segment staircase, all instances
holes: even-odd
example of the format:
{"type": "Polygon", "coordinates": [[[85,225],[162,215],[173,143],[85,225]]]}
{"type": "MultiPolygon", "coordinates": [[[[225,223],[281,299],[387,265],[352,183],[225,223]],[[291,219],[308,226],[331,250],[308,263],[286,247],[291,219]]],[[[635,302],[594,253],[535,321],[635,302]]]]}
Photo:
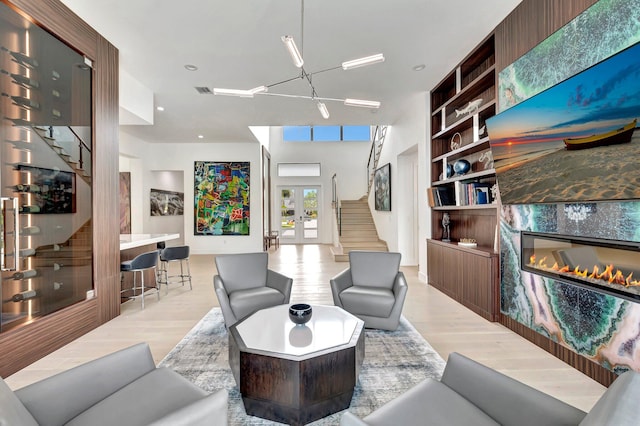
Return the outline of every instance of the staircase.
{"type": "Polygon", "coordinates": [[[33,126],[32,128],[39,137],[71,168],[73,172],[91,186],[91,174],[89,170],[91,159],[91,153],[90,149],[77,135],[70,126],[59,126],[55,127],[47,126],[33,126]],[[77,150],[75,154],[70,153],[77,150]],[[83,152],[85,160],[83,162],[83,152]]]}
{"type": "Polygon", "coordinates": [[[339,238],[339,246],[332,248],[335,262],[348,262],[348,255],[351,250],[384,251],[388,251],[387,243],[379,239],[366,197],[356,200],[341,200],[341,234],[339,238]]]}

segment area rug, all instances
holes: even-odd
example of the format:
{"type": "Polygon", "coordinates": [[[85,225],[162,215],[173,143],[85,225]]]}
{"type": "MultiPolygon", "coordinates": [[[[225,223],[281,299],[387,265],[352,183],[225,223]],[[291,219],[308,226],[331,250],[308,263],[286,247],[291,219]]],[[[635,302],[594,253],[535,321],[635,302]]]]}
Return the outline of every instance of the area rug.
{"type": "MultiPolygon", "coordinates": [[[[446,363],[403,316],[399,328],[393,332],[366,329],[365,334],[365,357],[351,403],[348,410],[360,417],[365,416],[426,378],[440,378],[446,363]]],[[[239,390],[234,379],[228,363],[228,336],[221,311],[217,306],[211,310],[159,364],[172,369],[202,388],[210,392],[223,388],[229,392],[229,425],[280,425],[275,422],[248,415],[245,413],[239,390]]],[[[342,411],[311,423],[311,425],[338,425],[342,411]]]]}

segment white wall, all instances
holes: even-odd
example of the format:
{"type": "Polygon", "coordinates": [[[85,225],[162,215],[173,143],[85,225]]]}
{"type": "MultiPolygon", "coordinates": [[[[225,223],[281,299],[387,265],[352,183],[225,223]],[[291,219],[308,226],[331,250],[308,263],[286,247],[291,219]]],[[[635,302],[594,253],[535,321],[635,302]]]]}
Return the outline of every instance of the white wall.
{"type": "MultiPolygon", "coordinates": [[[[120,171],[131,171],[132,189],[132,233],[148,233],[158,229],[153,227],[149,211],[149,191],[155,183],[153,173],[161,170],[182,173],[185,198],[182,235],[186,244],[191,246],[193,253],[230,253],[262,250],[261,167],[261,146],[258,142],[238,143],[188,143],[150,144],[121,131],[120,140],[120,171]],[[198,160],[209,161],[251,161],[251,236],[193,236],[193,163],[198,160]]],[[[392,212],[375,212],[370,195],[369,200],[380,238],[388,242],[390,250],[403,252],[403,264],[418,264],[421,279],[426,279],[426,239],[430,232],[430,211],[425,197],[429,174],[426,137],[428,130],[427,107],[428,97],[424,91],[409,98],[403,118],[389,128],[379,164],[391,163],[392,181],[392,212]],[[407,233],[407,202],[417,198],[418,230],[416,253],[409,255],[408,245],[413,239],[407,233]],[[417,162],[417,197],[414,192],[413,171],[406,172],[408,167],[413,168],[417,162]]],[[[273,205],[277,205],[276,190],[281,185],[315,185],[321,187],[322,211],[320,243],[332,245],[331,218],[331,177],[337,173],[340,199],[358,199],[367,193],[367,165],[370,143],[283,143],[281,127],[272,127],[269,134],[271,161],[273,205]],[[277,178],[277,162],[320,162],[322,176],[315,178],[277,178]]],[[[278,217],[276,210],[272,210],[272,227],[276,230],[278,217]]],[[[171,190],[181,191],[175,185],[171,190]]]]}
{"type": "MultiPolygon", "coordinates": [[[[184,244],[189,245],[193,254],[235,253],[257,251],[262,251],[261,165],[261,146],[258,142],[240,143],[180,143],[150,144],[121,131],[120,138],[120,148],[121,158],[129,158],[132,183],[132,232],[151,233],[153,228],[151,220],[149,196],[151,187],[155,182],[153,176],[157,170],[183,172],[183,189],[185,200],[185,212],[181,234],[184,239],[184,244]],[[193,232],[194,226],[193,207],[194,161],[250,161],[250,202],[251,212],[249,236],[195,236],[193,232]],[[133,227],[134,210],[136,216],[140,215],[143,227],[140,231],[133,227]],[[142,179],[142,191],[134,191],[134,181],[142,179]]],[[[180,191],[176,186],[172,190],[180,191]]]]}
{"type": "Polygon", "coordinates": [[[387,242],[390,251],[397,251],[403,254],[402,265],[418,265],[423,279],[426,266],[426,240],[429,230],[430,219],[426,216],[430,213],[426,203],[427,171],[423,165],[428,165],[426,153],[427,117],[426,92],[414,94],[407,102],[407,106],[401,119],[388,128],[382,151],[378,163],[378,168],[390,162],[391,166],[392,208],[391,212],[375,211],[373,193],[369,194],[369,203],[379,236],[383,240],[387,242]],[[407,222],[414,209],[412,200],[417,199],[418,228],[417,239],[408,234],[413,228],[407,222]],[[413,186],[414,164],[418,166],[417,188],[413,186]],[[413,251],[406,248],[409,240],[417,242],[417,248],[413,251]],[[417,197],[413,192],[417,191],[417,197]]]}
{"type": "MultiPolygon", "coordinates": [[[[321,209],[319,226],[320,232],[320,244],[333,244],[333,238],[331,226],[332,210],[331,206],[332,194],[331,180],[333,175],[337,174],[339,198],[345,200],[358,199],[365,195],[367,190],[367,172],[366,165],[371,144],[363,142],[283,142],[282,127],[272,127],[270,137],[271,168],[272,176],[272,206],[278,206],[277,186],[292,185],[312,185],[321,187],[321,209]],[[286,177],[278,178],[277,173],[277,163],[310,162],[321,163],[321,177],[286,177]]],[[[272,210],[272,228],[277,230],[278,211],[272,210]]]]}

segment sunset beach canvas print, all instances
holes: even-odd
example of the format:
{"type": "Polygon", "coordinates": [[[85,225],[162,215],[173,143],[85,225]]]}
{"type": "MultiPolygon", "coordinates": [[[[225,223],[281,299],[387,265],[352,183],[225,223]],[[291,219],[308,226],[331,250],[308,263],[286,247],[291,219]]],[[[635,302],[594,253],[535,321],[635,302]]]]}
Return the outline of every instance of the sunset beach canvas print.
{"type": "Polygon", "coordinates": [[[638,166],[640,154],[640,44],[639,43],[515,106],[487,120],[487,125],[502,204],[519,204],[640,199],[640,174],[638,166]]]}

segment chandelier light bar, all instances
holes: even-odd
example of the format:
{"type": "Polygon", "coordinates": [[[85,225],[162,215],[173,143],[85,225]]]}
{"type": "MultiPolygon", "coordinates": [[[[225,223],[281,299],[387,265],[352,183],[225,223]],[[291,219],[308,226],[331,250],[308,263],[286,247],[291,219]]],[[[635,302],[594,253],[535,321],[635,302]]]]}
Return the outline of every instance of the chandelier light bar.
{"type": "Polygon", "coordinates": [[[259,94],[268,92],[268,87],[263,85],[264,86],[259,86],[249,90],[249,92],[250,92],[255,95],[255,94],[259,94]]]}
{"type": "Polygon", "coordinates": [[[348,98],[344,100],[344,105],[350,106],[361,107],[372,108],[376,109],[380,107],[380,102],[378,101],[361,100],[357,99],[352,99],[348,98]]]}
{"type": "Polygon", "coordinates": [[[377,54],[361,58],[343,62],[342,65],[343,70],[348,70],[364,66],[366,66],[381,62],[384,62],[385,59],[382,53],[377,54]]]}
{"type": "Polygon", "coordinates": [[[301,54],[296,45],[295,42],[291,36],[286,35],[281,37],[281,38],[287,49],[290,55],[295,66],[299,68],[302,68],[304,61],[301,54]]]}
{"type": "Polygon", "coordinates": [[[213,89],[214,95],[220,95],[231,96],[251,98],[254,97],[254,94],[251,90],[237,89],[215,88],[213,89]]]}
{"type": "Polygon", "coordinates": [[[317,106],[321,114],[324,119],[328,119],[330,116],[329,112],[326,106],[323,102],[319,102],[318,101],[317,106]]]}

